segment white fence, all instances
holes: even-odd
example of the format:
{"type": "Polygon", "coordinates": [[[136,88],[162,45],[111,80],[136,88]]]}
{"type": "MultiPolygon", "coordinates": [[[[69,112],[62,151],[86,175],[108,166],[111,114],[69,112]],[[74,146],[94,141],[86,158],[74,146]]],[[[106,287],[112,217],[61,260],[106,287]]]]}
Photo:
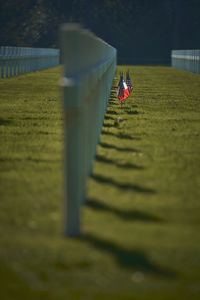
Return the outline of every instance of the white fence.
{"type": "Polygon", "coordinates": [[[58,49],[38,48],[13,47],[2,46],[0,48],[0,78],[2,78],[19,75],[24,73],[36,71],[52,67],[59,65],[59,58],[60,52],[58,49]]]}
{"type": "Polygon", "coordinates": [[[65,234],[71,236],[78,236],[81,232],[81,205],[86,201],[87,191],[87,177],[92,174],[93,163],[96,153],[96,147],[99,141],[101,130],[103,123],[116,66],[116,49],[111,46],[88,31],[76,25],[64,25],[61,30],[61,58],[64,65],[64,75],[62,79],[63,93],[63,101],[65,116],[65,210],[65,234]]]}
{"type": "Polygon", "coordinates": [[[172,67],[200,74],[200,50],[172,50],[171,55],[171,63],[172,67]]]}

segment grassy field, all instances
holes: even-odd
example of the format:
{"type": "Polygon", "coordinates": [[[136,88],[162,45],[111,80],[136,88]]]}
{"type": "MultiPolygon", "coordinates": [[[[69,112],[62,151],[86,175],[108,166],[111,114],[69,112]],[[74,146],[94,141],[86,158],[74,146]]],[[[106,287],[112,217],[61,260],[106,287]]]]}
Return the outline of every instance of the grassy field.
{"type": "Polygon", "coordinates": [[[83,235],[79,238],[63,238],[63,119],[59,81],[61,71],[60,67],[6,79],[0,80],[0,300],[29,299],[54,300],[92,299],[137,300],[200,299],[200,138],[200,75],[164,67],[118,66],[115,77],[94,168],[94,174],[88,181],[88,200],[82,211],[82,221],[83,235]],[[125,73],[128,67],[134,87],[132,94],[121,107],[116,96],[116,88],[121,70],[125,73]],[[120,123],[116,122],[119,116],[125,120],[120,123]]]}

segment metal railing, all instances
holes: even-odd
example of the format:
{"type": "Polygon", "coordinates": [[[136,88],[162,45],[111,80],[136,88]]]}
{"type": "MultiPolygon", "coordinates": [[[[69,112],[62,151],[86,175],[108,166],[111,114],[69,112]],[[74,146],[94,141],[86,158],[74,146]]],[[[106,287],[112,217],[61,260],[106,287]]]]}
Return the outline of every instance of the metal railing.
{"type": "Polygon", "coordinates": [[[105,114],[116,66],[116,49],[86,30],[77,25],[64,25],[61,29],[61,58],[64,65],[64,72],[62,80],[63,94],[63,100],[65,119],[65,215],[65,222],[64,227],[65,235],[76,236],[81,233],[81,205],[86,201],[87,193],[87,177],[92,174],[93,163],[96,153],[96,147],[99,141],[105,114]]]}
{"type": "Polygon", "coordinates": [[[171,65],[172,67],[200,74],[200,50],[172,50],[171,55],[171,65]]]}
{"type": "Polygon", "coordinates": [[[60,52],[58,49],[38,48],[34,48],[16,47],[0,46],[0,78],[4,78],[18,75],[29,72],[38,71],[44,69],[53,67],[59,65],[59,58],[60,52]]]}

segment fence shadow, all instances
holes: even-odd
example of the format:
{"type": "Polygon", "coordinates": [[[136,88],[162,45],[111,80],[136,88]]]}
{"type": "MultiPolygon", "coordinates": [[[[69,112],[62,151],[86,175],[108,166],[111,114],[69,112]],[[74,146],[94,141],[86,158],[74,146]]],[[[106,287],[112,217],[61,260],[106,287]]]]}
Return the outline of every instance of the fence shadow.
{"type": "Polygon", "coordinates": [[[128,152],[139,153],[140,151],[134,148],[127,147],[121,148],[114,145],[103,142],[100,142],[99,145],[104,148],[110,149],[114,149],[121,152],[128,152]]]}
{"type": "Polygon", "coordinates": [[[3,119],[0,118],[0,126],[4,126],[2,125],[6,126],[4,125],[9,125],[13,122],[11,120],[7,120],[3,119]]]}
{"type": "Polygon", "coordinates": [[[132,190],[132,191],[140,193],[145,193],[154,194],[157,192],[154,189],[143,187],[139,185],[135,184],[127,183],[122,183],[118,182],[115,180],[109,177],[104,176],[97,174],[93,174],[91,177],[95,180],[101,183],[104,183],[109,184],[121,189],[126,190],[132,190]]]}
{"type": "Polygon", "coordinates": [[[118,106],[119,104],[115,102],[111,101],[109,101],[108,106],[108,108],[112,108],[114,106],[118,106]]]}
{"type": "Polygon", "coordinates": [[[106,111],[106,114],[109,115],[117,115],[119,114],[115,111],[110,109],[106,111]]]}
{"type": "Polygon", "coordinates": [[[154,275],[165,278],[172,279],[178,276],[174,271],[169,269],[165,267],[162,267],[151,261],[143,251],[136,249],[126,249],[115,243],[99,237],[93,235],[89,233],[86,233],[79,239],[84,242],[88,243],[99,250],[104,251],[104,252],[112,255],[120,266],[127,269],[132,269],[136,271],[139,270],[154,275]]]}
{"type": "Polygon", "coordinates": [[[126,113],[130,115],[135,115],[139,114],[139,112],[135,110],[131,111],[133,110],[126,110],[126,113]]]}
{"type": "MultiPolygon", "coordinates": [[[[102,130],[101,133],[103,135],[109,135],[114,136],[120,139],[124,139],[135,140],[141,140],[140,138],[131,136],[131,135],[121,133],[121,132],[116,133],[108,131],[102,130]]],[[[108,124],[104,124],[103,127],[114,127],[114,125],[109,124],[108,126],[108,124]]]]}
{"type": "Polygon", "coordinates": [[[110,164],[113,164],[120,168],[130,169],[143,170],[144,168],[145,167],[141,166],[131,163],[128,163],[118,162],[112,159],[109,159],[101,155],[97,155],[96,157],[96,161],[110,164]]]}
{"type": "Polygon", "coordinates": [[[2,157],[4,158],[0,158],[0,162],[25,162],[42,163],[61,163],[62,161],[62,159],[47,159],[33,158],[29,157],[25,158],[12,158],[2,157]]]}
{"type": "Polygon", "coordinates": [[[106,123],[104,121],[103,127],[109,128],[114,127],[114,124],[106,123]]]}
{"type": "Polygon", "coordinates": [[[109,116],[105,115],[104,119],[107,120],[116,120],[116,118],[109,116]]]}
{"type": "Polygon", "coordinates": [[[93,198],[88,198],[86,203],[85,205],[90,208],[94,210],[115,214],[118,217],[122,219],[124,220],[122,221],[133,221],[152,222],[156,222],[160,223],[164,221],[160,218],[137,210],[123,210],[109,205],[101,202],[101,201],[98,200],[93,198]]]}

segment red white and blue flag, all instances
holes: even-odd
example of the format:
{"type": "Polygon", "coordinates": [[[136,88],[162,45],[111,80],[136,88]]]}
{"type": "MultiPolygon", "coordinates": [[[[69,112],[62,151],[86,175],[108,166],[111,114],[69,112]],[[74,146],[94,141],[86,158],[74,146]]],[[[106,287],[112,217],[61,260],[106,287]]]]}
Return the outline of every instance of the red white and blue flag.
{"type": "Polygon", "coordinates": [[[121,74],[120,78],[119,85],[118,83],[117,95],[120,102],[124,101],[125,99],[129,97],[130,93],[128,89],[128,87],[125,81],[124,80],[123,76],[121,74]]]}
{"type": "Polygon", "coordinates": [[[126,82],[129,92],[130,94],[131,92],[133,89],[133,88],[129,74],[130,73],[127,73],[126,82]]]}

